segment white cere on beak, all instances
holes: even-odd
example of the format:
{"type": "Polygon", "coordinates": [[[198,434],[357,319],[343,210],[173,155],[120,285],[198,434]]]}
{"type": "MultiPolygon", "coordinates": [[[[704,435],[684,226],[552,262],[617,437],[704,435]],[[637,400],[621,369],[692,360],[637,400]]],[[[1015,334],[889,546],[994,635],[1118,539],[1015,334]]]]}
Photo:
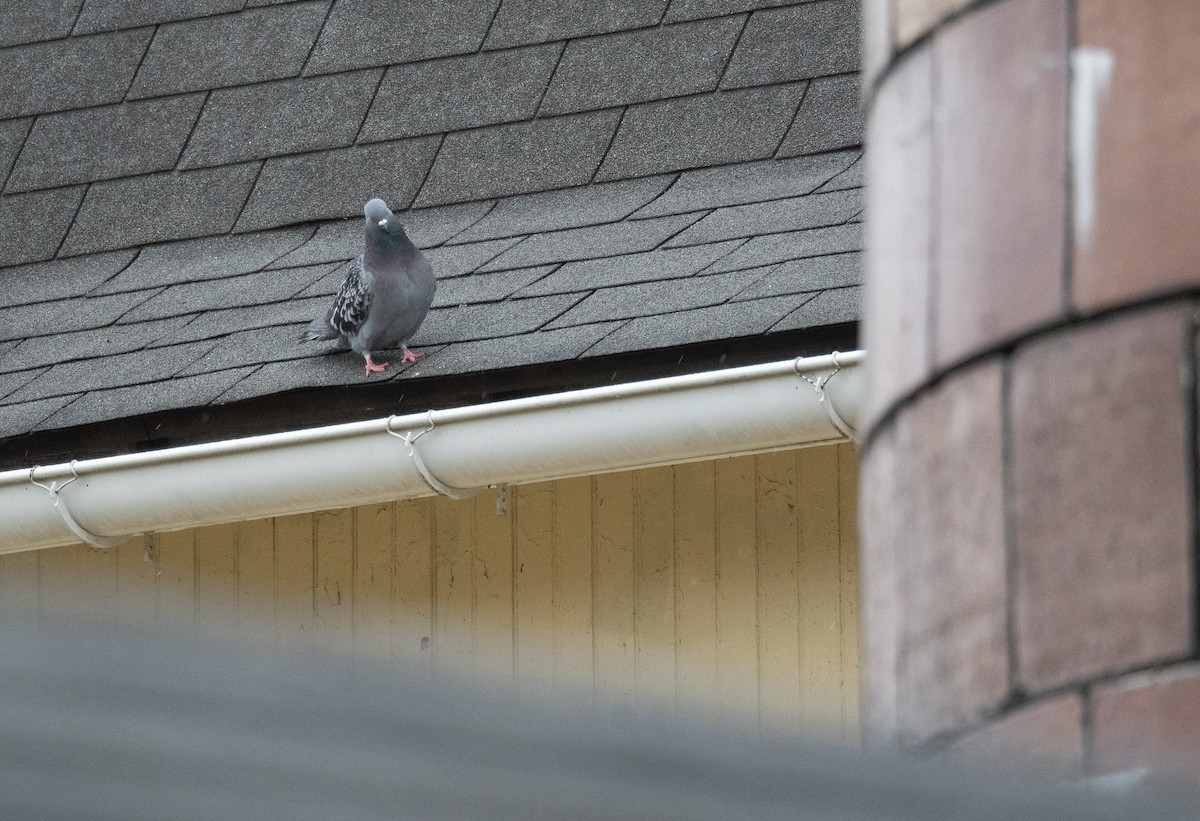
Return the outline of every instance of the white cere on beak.
{"type": "Polygon", "coordinates": [[[377,223],[379,227],[385,227],[389,221],[385,218],[378,221],[378,223],[377,223]]]}

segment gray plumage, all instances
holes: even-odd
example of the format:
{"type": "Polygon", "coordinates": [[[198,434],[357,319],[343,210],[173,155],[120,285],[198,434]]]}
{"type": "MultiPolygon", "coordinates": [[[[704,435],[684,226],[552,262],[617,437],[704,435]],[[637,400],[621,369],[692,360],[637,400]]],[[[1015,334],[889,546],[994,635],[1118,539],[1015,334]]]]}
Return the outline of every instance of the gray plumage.
{"type": "Polygon", "coordinates": [[[400,222],[381,199],[372,199],[364,206],[365,226],[364,252],[352,264],[329,309],[310,324],[302,336],[303,341],[338,340],[340,347],[350,348],[364,357],[367,375],[384,370],[388,362],[374,363],[372,356],[374,352],[400,347],[403,351],[401,363],[411,362],[424,355],[410,351],[406,343],[418,329],[429,310],[436,287],[436,280],[430,262],[410,240],[400,222]]]}

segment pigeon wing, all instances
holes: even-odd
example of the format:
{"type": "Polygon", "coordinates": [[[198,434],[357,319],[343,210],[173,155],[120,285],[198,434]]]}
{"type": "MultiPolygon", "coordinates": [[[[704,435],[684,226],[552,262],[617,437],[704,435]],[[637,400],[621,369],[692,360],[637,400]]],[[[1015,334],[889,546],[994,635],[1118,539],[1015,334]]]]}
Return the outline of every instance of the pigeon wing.
{"type": "Polygon", "coordinates": [[[329,324],[343,336],[349,337],[355,334],[366,321],[370,307],[372,295],[362,271],[362,257],[354,262],[339,288],[329,318],[329,324]]]}

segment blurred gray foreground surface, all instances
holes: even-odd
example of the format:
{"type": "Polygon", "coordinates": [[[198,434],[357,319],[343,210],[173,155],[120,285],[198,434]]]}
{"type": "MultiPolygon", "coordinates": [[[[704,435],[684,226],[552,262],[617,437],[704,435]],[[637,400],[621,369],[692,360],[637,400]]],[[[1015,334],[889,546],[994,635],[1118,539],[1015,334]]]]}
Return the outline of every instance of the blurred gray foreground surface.
{"type": "Polygon", "coordinates": [[[564,704],[512,704],[464,687],[406,679],[390,669],[353,670],[314,658],[281,660],[162,641],[106,638],[77,631],[20,630],[0,630],[0,818],[200,819],[575,818],[652,819],[998,819],[1164,819],[1192,817],[1184,804],[1146,795],[1121,800],[1065,788],[1045,788],[1003,779],[956,776],[912,762],[655,720],[613,716],[564,704]]]}

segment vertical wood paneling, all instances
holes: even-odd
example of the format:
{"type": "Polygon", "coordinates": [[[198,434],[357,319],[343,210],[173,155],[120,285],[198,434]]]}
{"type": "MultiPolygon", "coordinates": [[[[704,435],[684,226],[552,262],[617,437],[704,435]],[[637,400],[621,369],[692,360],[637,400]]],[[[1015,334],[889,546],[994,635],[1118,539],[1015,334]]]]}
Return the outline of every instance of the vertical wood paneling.
{"type": "Polygon", "coordinates": [[[105,552],[78,546],[0,557],[0,615],[41,613],[44,618],[82,618],[131,630],[158,627],[175,635],[192,630],[245,645],[317,646],[353,659],[388,660],[408,671],[437,669],[503,689],[561,688],[565,694],[636,707],[701,710],[709,717],[760,721],[773,728],[803,726],[852,743],[858,740],[858,576],[855,514],[857,453],[849,445],[589,477],[510,488],[507,516],[497,516],[491,491],[463,501],[430,498],[155,535],[105,552]],[[155,561],[144,561],[145,544],[151,544],[155,561]]]}
{"type": "Polygon", "coordinates": [[[700,462],[676,466],[674,472],[676,531],[675,558],[676,682],[679,704],[709,704],[715,702],[717,684],[716,527],[715,476],[713,462],[700,462]]]}
{"type": "Polygon", "coordinates": [[[285,648],[311,648],[315,635],[316,604],[315,599],[315,517],[309,513],[274,518],[274,540],[276,547],[276,577],[275,594],[276,620],[279,642],[285,648]]]}
{"type": "Polygon", "coordinates": [[[633,703],[635,682],[634,601],[635,570],[633,552],[633,480],[630,472],[597,475],[593,480],[594,598],[594,674],[596,699],[603,703],[633,703]]]}
{"type": "Polygon", "coordinates": [[[639,701],[665,701],[675,699],[675,624],[674,551],[675,544],[674,481],[672,467],[662,467],[634,473],[634,628],[636,647],[636,693],[639,701]]]}

